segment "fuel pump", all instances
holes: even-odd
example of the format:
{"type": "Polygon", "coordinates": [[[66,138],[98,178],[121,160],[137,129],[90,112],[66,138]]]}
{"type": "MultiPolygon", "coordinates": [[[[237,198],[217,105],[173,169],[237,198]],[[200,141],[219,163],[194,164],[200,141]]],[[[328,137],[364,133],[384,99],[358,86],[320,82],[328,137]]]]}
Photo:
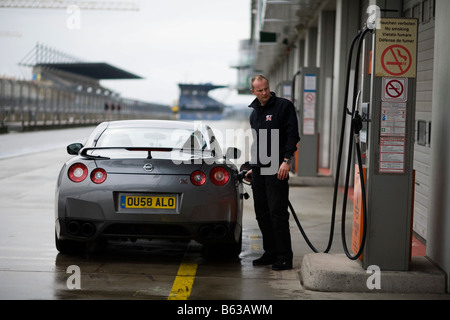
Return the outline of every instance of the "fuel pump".
{"type": "Polygon", "coordinates": [[[368,94],[362,95],[370,99],[366,104],[370,120],[370,129],[367,134],[366,172],[367,186],[367,241],[363,256],[363,266],[378,265],[382,270],[407,271],[409,267],[412,231],[413,191],[414,181],[413,168],[414,154],[415,112],[418,24],[417,19],[394,18],[381,18],[372,41],[372,54],[371,73],[368,94]]]}
{"type": "MultiPolygon", "coordinates": [[[[328,253],[332,246],[335,222],[338,188],[346,125],[349,115],[351,118],[343,204],[341,232],[343,249],[350,260],[362,259],[364,269],[373,264],[379,266],[381,270],[407,271],[409,266],[411,235],[412,206],[415,100],[417,52],[417,19],[380,18],[379,22],[366,26],[352,41],[347,67],[346,92],[350,90],[351,70],[354,54],[356,54],[354,84],[351,110],[348,109],[347,94],[344,104],[334,192],[329,242],[324,252],[328,253]],[[361,199],[360,215],[356,231],[359,235],[352,247],[354,255],[348,250],[345,235],[345,226],[347,202],[353,158],[353,148],[355,148],[357,161],[355,177],[359,179],[358,191],[361,199]],[[368,59],[364,60],[365,67],[360,74],[362,48],[368,59]],[[367,40],[367,34],[372,34],[371,42],[367,40]]],[[[305,233],[291,203],[289,207],[298,226],[307,243],[314,252],[319,252],[312,244],[305,233]]]]}
{"type": "Polygon", "coordinates": [[[292,84],[291,101],[295,104],[295,91],[297,77],[299,81],[299,91],[300,95],[298,99],[299,111],[298,117],[299,119],[299,128],[302,139],[301,145],[297,153],[297,170],[298,176],[307,177],[313,177],[317,176],[319,159],[318,158],[319,137],[318,122],[318,99],[320,92],[318,85],[320,78],[320,72],[319,68],[311,67],[303,67],[293,76],[292,84]]]}

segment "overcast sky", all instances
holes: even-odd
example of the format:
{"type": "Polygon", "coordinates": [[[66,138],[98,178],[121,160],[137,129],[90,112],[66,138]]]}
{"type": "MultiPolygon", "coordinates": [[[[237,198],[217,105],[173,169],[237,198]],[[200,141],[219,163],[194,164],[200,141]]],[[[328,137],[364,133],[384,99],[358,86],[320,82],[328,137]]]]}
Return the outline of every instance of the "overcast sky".
{"type": "MultiPolygon", "coordinates": [[[[33,48],[38,42],[78,57],[89,62],[105,62],[145,78],[141,80],[122,80],[102,81],[102,85],[117,91],[124,97],[158,103],[171,104],[179,97],[178,83],[202,83],[209,82],[220,85],[228,85],[235,84],[237,80],[237,70],[229,68],[231,64],[238,60],[238,48],[240,40],[250,38],[250,0],[138,0],[133,2],[139,5],[140,11],[101,11],[81,10],[78,14],[72,11],[49,9],[0,9],[0,76],[30,78],[29,70],[17,65],[33,48]]],[[[235,91],[219,89],[210,94],[226,104],[250,104],[252,97],[237,95],[235,91]]]]}

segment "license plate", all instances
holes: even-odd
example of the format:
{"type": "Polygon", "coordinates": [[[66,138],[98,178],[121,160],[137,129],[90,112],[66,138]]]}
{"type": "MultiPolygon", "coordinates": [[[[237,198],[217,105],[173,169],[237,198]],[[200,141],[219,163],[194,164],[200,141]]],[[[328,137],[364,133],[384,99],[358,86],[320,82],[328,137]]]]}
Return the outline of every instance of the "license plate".
{"type": "Polygon", "coordinates": [[[120,207],[123,209],[176,209],[176,196],[120,196],[120,207]]]}

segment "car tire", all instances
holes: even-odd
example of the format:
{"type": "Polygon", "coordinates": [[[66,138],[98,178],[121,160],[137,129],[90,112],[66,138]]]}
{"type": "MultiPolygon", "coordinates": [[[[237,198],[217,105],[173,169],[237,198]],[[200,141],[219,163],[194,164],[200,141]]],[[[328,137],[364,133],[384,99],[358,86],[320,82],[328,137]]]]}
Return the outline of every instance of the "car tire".
{"type": "Polygon", "coordinates": [[[216,257],[234,258],[238,257],[242,250],[242,232],[237,243],[234,240],[232,243],[211,245],[206,246],[205,251],[207,257],[215,258],[216,257]]]}
{"type": "Polygon", "coordinates": [[[85,245],[84,243],[72,240],[66,240],[58,239],[57,235],[55,230],[55,244],[56,248],[60,253],[64,253],[71,254],[80,252],[85,249],[85,245]]]}
{"type": "Polygon", "coordinates": [[[236,243],[234,243],[228,247],[228,252],[229,256],[238,257],[242,250],[242,231],[239,238],[239,241],[236,243]]]}

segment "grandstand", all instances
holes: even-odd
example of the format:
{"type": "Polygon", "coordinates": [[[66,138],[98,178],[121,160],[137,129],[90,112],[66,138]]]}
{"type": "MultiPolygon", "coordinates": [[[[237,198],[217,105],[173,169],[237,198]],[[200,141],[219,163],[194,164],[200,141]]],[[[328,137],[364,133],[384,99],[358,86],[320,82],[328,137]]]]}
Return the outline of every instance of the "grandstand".
{"type": "Polygon", "coordinates": [[[227,88],[227,86],[214,85],[210,83],[204,84],[178,84],[180,89],[180,95],[178,105],[180,119],[185,120],[195,120],[199,119],[218,120],[222,118],[225,105],[209,96],[208,93],[212,90],[223,88],[227,88]]]}
{"type": "Polygon", "coordinates": [[[0,132],[5,133],[12,130],[30,130],[71,126],[93,125],[103,121],[140,118],[173,118],[172,111],[169,106],[123,98],[120,94],[102,86],[99,80],[124,79],[141,79],[141,77],[103,62],[98,63],[84,62],[79,59],[42,45],[38,44],[18,65],[32,68],[32,80],[21,80],[6,78],[0,78],[0,132]]]}

